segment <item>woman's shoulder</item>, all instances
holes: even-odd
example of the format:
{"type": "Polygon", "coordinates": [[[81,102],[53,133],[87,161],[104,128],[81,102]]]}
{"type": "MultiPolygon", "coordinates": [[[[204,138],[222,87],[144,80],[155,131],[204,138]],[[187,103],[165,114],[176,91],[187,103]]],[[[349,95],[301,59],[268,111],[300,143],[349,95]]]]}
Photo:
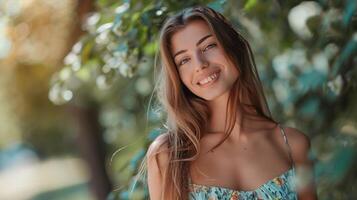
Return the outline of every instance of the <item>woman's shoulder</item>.
{"type": "Polygon", "coordinates": [[[304,177],[305,180],[301,182],[298,186],[298,193],[299,197],[304,198],[313,199],[317,199],[316,188],[314,181],[314,162],[309,156],[311,152],[310,151],[311,143],[310,138],[306,134],[299,130],[295,128],[286,127],[285,130],[289,143],[291,147],[292,155],[293,160],[294,160],[297,171],[296,170],[297,177],[304,177]]]}
{"type": "Polygon", "coordinates": [[[167,133],[163,133],[154,139],[154,140],[150,145],[147,152],[147,157],[149,164],[149,168],[151,163],[157,166],[160,170],[160,171],[166,167],[168,163],[169,157],[168,138],[169,134],[167,133]],[[151,162],[151,161],[155,161],[156,162],[151,162]]]}
{"type": "Polygon", "coordinates": [[[168,138],[169,134],[166,132],[165,132],[156,137],[149,146],[148,151],[148,155],[154,155],[159,153],[162,152],[166,151],[168,148],[168,138]]]}
{"type": "Polygon", "coordinates": [[[163,185],[161,185],[165,182],[163,180],[165,177],[165,172],[167,168],[168,164],[169,157],[168,156],[168,135],[167,133],[163,133],[154,139],[154,140],[150,145],[147,152],[147,179],[150,197],[152,199],[161,199],[163,185]]]}
{"type": "Polygon", "coordinates": [[[311,141],[308,135],[296,128],[288,127],[283,127],[284,130],[289,144],[291,148],[292,156],[294,161],[299,163],[304,163],[308,161],[308,156],[310,149],[311,145],[311,141]]]}

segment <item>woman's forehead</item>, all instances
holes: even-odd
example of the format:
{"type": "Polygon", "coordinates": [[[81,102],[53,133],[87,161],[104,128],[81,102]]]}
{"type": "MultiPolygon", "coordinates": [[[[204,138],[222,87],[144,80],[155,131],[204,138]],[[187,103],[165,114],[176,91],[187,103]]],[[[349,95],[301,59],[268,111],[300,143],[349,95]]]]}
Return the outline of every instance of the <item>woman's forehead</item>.
{"type": "Polygon", "coordinates": [[[214,36],[214,35],[211,30],[207,24],[204,20],[197,19],[192,21],[191,21],[184,27],[180,29],[173,34],[171,38],[171,48],[173,55],[176,52],[181,50],[195,48],[197,43],[198,42],[204,37],[208,35],[210,35],[214,36]]]}

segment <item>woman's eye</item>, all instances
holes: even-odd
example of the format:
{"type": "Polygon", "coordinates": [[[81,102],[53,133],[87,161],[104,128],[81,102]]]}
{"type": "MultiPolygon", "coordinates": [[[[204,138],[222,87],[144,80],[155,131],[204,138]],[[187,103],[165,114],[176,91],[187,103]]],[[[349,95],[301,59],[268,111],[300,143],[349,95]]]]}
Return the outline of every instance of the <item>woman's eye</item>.
{"type": "Polygon", "coordinates": [[[190,60],[187,58],[185,58],[179,62],[179,66],[180,66],[188,62],[190,60]]]}
{"type": "Polygon", "coordinates": [[[210,44],[204,48],[204,51],[208,50],[216,46],[216,43],[211,43],[213,44],[210,44]]]}

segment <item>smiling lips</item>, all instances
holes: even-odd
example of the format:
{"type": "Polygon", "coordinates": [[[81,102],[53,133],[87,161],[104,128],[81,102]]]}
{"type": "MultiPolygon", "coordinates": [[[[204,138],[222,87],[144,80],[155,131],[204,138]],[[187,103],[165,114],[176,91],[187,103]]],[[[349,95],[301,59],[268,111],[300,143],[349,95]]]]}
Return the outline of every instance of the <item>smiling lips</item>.
{"type": "Polygon", "coordinates": [[[198,82],[198,85],[202,87],[203,86],[209,85],[211,83],[218,79],[219,75],[219,71],[217,72],[216,72],[203,79],[198,82]]]}

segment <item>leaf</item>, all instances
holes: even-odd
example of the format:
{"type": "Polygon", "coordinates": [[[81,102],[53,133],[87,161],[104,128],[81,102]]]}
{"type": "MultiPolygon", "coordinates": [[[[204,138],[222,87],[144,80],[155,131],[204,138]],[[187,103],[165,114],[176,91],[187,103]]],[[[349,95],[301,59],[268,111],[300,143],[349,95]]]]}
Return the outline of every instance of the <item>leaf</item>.
{"type": "Polygon", "coordinates": [[[353,15],[356,15],[357,3],[357,1],[355,0],[349,0],[345,6],[345,9],[343,17],[343,24],[346,28],[348,26],[352,19],[353,15]]]}
{"type": "Polygon", "coordinates": [[[244,6],[244,8],[243,9],[247,11],[251,10],[252,8],[256,6],[257,2],[257,0],[248,0],[244,6]]]}
{"type": "Polygon", "coordinates": [[[140,20],[144,26],[150,26],[151,22],[151,19],[148,13],[146,12],[144,12],[141,16],[140,20]]]}
{"type": "Polygon", "coordinates": [[[223,6],[226,2],[226,0],[218,0],[214,1],[210,3],[207,4],[207,6],[215,10],[215,11],[222,12],[223,12],[223,6]]]}
{"type": "Polygon", "coordinates": [[[125,53],[128,51],[128,45],[127,44],[123,42],[124,43],[121,43],[117,46],[116,51],[122,52],[125,53]]]}
{"type": "Polygon", "coordinates": [[[150,55],[154,55],[157,48],[158,48],[158,44],[155,40],[155,42],[148,43],[148,44],[144,46],[144,53],[150,55]]]}
{"type": "Polygon", "coordinates": [[[163,130],[161,129],[155,129],[151,131],[148,135],[148,137],[149,141],[153,141],[161,134],[163,130]]]}
{"type": "Polygon", "coordinates": [[[320,25],[322,20],[320,15],[314,15],[316,16],[312,16],[307,19],[306,24],[309,30],[315,35],[320,32],[321,32],[320,28],[321,29],[320,25]]]}
{"type": "Polygon", "coordinates": [[[81,52],[81,61],[82,63],[86,63],[90,58],[92,50],[94,46],[94,42],[92,41],[87,41],[89,42],[84,42],[84,45],[81,52]]]}
{"type": "Polygon", "coordinates": [[[325,82],[327,78],[324,74],[314,69],[304,73],[301,75],[300,75],[298,79],[299,83],[299,90],[305,91],[305,92],[309,90],[310,89],[315,90],[322,86],[325,82]]]}
{"type": "Polygon", "coordinates": [[[328,181],[331,184],[340,182],[345,176],[348,171],[353,165],[354,159],[356,155],[356,150],[351,147],[338,147],[336,151],[334,153],[332,159],[331,159],[327,162],[323,163],[319,163],[316,167],[316,174],[318,178],[324,177],[328,179],[328,181]]]}
{"type": "MultiPolygon", "coordinates": [[[[347,60],[352,56],[356,54],[357,50],[357,32],[352,36],[352,40],[349,41],[345,47],[342,52],[338,57],[335,62],[332,68],[332,73],[331,71],[332,77],[339,75],[337,74],[344,70],[344,67],[343,65],[345,62],[347,60]]],[[[345,66],[345,67],[349,67],[350,66],[345,66]]]]}
{"type": "Polygon", "coordinates": [[[311,98],[310,98],[306,101],[304,103],[301,108],[299,112],[303,115],[306,116],[311,117],[315,115],[316,115],[317,112],[320,104],[319,99],[315,97],[311,98]]]}
{"type": "Polygon", "coordinates": [[[142,149],[139,152],[134,155],[130,162],[130,166],[132,170],[136,169],[138,165],[143,158],[146,154],[146,151],[142,149]]]}

